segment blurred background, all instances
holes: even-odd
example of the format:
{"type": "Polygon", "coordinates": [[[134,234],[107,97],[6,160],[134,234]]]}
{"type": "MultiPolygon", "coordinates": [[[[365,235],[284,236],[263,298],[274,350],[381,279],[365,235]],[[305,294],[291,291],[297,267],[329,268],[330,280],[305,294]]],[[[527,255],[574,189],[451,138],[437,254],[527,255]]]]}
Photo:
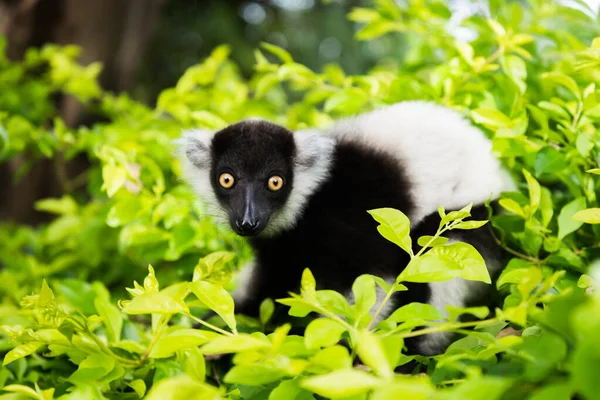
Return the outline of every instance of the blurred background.
{"type": "MultiPolygon", "coordinates": [[[[387,35],[376,40],[361,42],[352,39],[359,26],[346,17],[353,7],[372,5],[372,0],[113,0],[92,1],[71,0],[0,0],[0,35],[6,36],[6,51],[8,58],[15,61],[25,57],[27,48],[38,47],[48,43],[74,44],[82,48],[80,60],[84,65],[98,60],[103,66],[99,81],[105,91],[128,92],[131,97],[152,107],[162,89],[173,86],[188,67],[198,63],[220,44],[229,44],[233,50],[232,58],[239,65],[244,76],[249,76],[254,65],[254,51],[262,41],[275,44],[288,50],[298,62],[318,71],[329,62],[336,62],[349,74],[363,73],[386,58],[401,60],[407,48],[402,35],[387,35]]],[[[33,204],[39,198],[60,196],[56,174],[46,160],[32,167],[26,178],[0,189],[0,219],[32,224],[43,222],[44,215],[35,211],[33,204]]],[[[451,0],[449,4],[453,14],[448,28],[468,39],[469,31],[456,26],[461,20],[475,13],[485,13],[486,2],[474,0],[451,0]]],[[[62,118],[69,127],[88,125],[96,122],[72,96],[55,99],[62,118]]],[[[20,166],[18,160],[12,160],[10,164],[0,164],[0,182],[10,182],[20,166]]],[[[597,10],[600,0],[565,0],[584,9],[597,10]]],[[[77,171],[77,160],[68,167],[77,171]]]]}

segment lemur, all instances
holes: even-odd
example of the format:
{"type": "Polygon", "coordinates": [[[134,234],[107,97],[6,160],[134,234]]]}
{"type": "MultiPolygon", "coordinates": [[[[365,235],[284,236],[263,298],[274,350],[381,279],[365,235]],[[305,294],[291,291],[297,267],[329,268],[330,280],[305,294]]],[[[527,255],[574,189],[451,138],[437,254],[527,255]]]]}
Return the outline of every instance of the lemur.
{"type": "MultiPolygon", "coordinates": [[[[310,268],[320,289],[333,289],[352,299],[351,286],[360,274],[372,274],[393,282],[409,261],[409,256],[399,247],[383,238],[376,229],[377,223],[366,211],[386,207],[398,209],[410,217],[412,237],[435,234],[440,220],[437,209],[457,210],[473,202],[472,216],[487,219],[486,201],[496,199],[501,192],[514,190],[514,183],[492,152],[492,145],[483,132],[470,124],[459,112],[431,102],[406,101],[336,121],[329,128],[300,130],[294,133],[282,126],[263,120],[244,120],[213,133],[199,130],[187,130],[179,140],[184,178],[207,205],[210,214],[220,216],[239,235],[247,237],[255,255],[254,262],[242,270],[239,288],[234,293],[236,312],[256,316],[262,299],[288,297],[288,292],[297,291],[303,269],[310,268]]],[[[443,311],[446,305],[463,306],[489,296],[490,285],[456,278],[445,282],[407,284],[409,291],[395,293],[381,315],[386,318],[397,307],[412,302],[428,303],[443,311]]],[[[469,242],[481,253],[492,276],[498,274],[502,266],[503,253],[497,245],[488,224],[476,230],[450,231],[445,235],[451,240],[469,242]]],[[[449,344],[450,335],[436,334],[411,341],[412,351],[424,355],[437,354],[449,344]]],[[[374,312],[384,296],[380,291],[374,312]]]]}

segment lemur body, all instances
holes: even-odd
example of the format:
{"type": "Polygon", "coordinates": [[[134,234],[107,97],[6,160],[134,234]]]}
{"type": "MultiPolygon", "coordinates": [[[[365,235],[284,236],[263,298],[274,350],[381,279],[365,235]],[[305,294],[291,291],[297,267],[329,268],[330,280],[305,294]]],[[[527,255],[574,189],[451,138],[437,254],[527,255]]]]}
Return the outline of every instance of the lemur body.
{"type": "MultiPolygon", "coordinates": [[[[235,293],[237,312],[256,316],[261,301],[266,297],[279,298],[287,297],[289,291],[297,291],[302,271],[308,267],[313,272],[319,288],[336,290],[352,298],[351,285],[360,274],[369,273],[393,282],[410,260],[405,252],[381,236],[367,210],[386,207],[399,209],[410,217],[413,238],[435,233],[439,222],[438,205],[452,211],[474,202],[473,215],[482,219],[488,217],[483,202],[497,197],[500,192],[514,189],[511,180],[491,152],[491,144],[482,132],[472,126],[455,111],[430,103],[420,102],[404,102],[336,122],[325,133],[314,130],[292,132],[270,122],[251,120],[232,125],[214,134],[197,131],[186,132],[181,142],[186,154],[183,158],[186,178],[210,207],[211,214],[223,215],[238,234],[248,236],[255,253],[255,262],[243,271],[240,287],[235,293]]],[[[464,306],[485,293],[489,285],[457,279],[446,282],[408,285],[409,291],[395,293],[382,314],[384,318],[401,305],[413,302],[429,303],[443,310],[445,305],[464,306]]],[[[448,232],[449,240],[469,242],[483,254],[491,274],[496,274],[501,266],[501,253],[495,244],[488,226],[476,230],[448,232]]],[[[427,355],[441,351],[449,343],[447,335],[430,335],[411,343],[412,351],[427,355]]]]}

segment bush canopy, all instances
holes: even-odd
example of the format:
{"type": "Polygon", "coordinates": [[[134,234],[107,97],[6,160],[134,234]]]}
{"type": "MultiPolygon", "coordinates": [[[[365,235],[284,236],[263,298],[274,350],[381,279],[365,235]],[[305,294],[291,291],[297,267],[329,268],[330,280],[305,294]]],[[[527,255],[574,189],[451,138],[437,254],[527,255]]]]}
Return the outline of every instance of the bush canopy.
{"type": "Polygon", "coordinates": [[[10,62],[0,50],[0,160],[21,160],[20,175],[41,159],[51,159],[57,169],[78,155],[88,159],[88,167],[79,177],[62,179],[63,197],[38,200],[36,209],[56,216],[46,225],[34,228],[9,222],[0,224],[0,349],[4,355],[0,375],[1,398],[68,399],[313,399],[317,398],[374,399],[571,399],[600,399],[600,297],[594,290],[600,275],[595,263],[600,253],[599,144],[600,24],[583,2],[491,0],[479,13],[454,26],[447,4],[434,0],[376,0],[372,8],[356,8],[347,16],[359,26],[355,40],[377,42],[384,35],[401,35],[408,49],[401,59],[384,59],[365,75],[349,76],[335,63],[316,73],[296,61],[284,49],[265,43],[255,53],[254,74],[246,80],[228,57],[231,49],[221,45],[199,64],[188,69],[175,86],[162,92],[153,109],[126,96],[103,92],[96,81],[101,66],[77,64],[78,48],[51,45],[28,51],[22,62],[10,62]],[[469,208],[446,214],[435,237],[410,238],[408,218],[395,209],[370,210],[384,236],[409,252],[412,260],[393,286],[372,275],[359,276],[353,287],[353,304],[332,290],[316,290],[309,264],[301,278],[301,293],[262,302],[259,319],[236,316],[230,290],[236,286],[237,271],[252,256],[246,243],[224,227],[214,223],[183,181],[173,142],[185,127],[217,129],[247,117],[263,117],[292,129],[324,126],[336,118],[404,100],[427,99],[457,109],[492,137],[494,150],[519,183],[519,192],[504,194],[500,202],[505,212],[490,218],[500,244],[513,256],[496,284],[504,304],[493,311],[485,307],[437,309],[427,304],[407,303],[374,327],[368,312],[375,303],[376,285],[388,293],[406,289],[401,282],[449,280],[457,276],[490,283],[482,258],[472,249],[443,252],[445,230],[472,228],[484,223],[469,220],[469,208]],[[403,354],[404,339],[443,330],[463,335],[442,354],[431,358],[403,354]],[[53,102],[57,94],[73,95],[104,120],[87,127],[67,128],[53,102]],[[314,311],[325,316],[309,322],[302,336],[290,334],[290,325],[274,326],[270,323],[276,301],[300,318],[314,311]],[[413,375],[400,375],[394,369],[414,360],[418,363],[413,375]],[[407,245],[412,239],[423,248],[414,255],[407,245]],[[209,308],[219,315],[204,321],[202,317],[209,308]],[[463,315],[477,318],[463,323],[463,315]]]}

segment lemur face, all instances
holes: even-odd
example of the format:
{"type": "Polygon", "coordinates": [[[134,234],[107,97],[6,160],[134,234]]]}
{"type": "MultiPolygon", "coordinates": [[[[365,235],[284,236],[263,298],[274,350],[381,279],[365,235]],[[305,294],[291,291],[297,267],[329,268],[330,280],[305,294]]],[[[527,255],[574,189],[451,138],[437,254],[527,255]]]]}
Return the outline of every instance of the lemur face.
{"type": "Polygon", "coordinates": [[[280,126],[266,121],[247,120],[227,127],[215,133],[198,130],[187,131],[179,141],[184,177],[208,206],[210,214],[228,222],[232,229],[240,235],[248,236],[261,234],[273,235],[295,226],[309,198],[316,188],[327,178],[334,148],[334,140],[316,131],[307,130],[294,133],[280,126]]]}
{"type": "Polygon", "coordinates": [[[284,128],[267,122],[257,123],[246,123],[242,122],[228,127],[215,134],[212,143],[212,163],[210,171],[211,183],[218,201],[227,213],[230,226],[237,233],[243,236],[255,236],[266,228],[272,216],[284,206],[291,192],[294,180],[293,161],[295,146],[292,133],[284,128]]]}

